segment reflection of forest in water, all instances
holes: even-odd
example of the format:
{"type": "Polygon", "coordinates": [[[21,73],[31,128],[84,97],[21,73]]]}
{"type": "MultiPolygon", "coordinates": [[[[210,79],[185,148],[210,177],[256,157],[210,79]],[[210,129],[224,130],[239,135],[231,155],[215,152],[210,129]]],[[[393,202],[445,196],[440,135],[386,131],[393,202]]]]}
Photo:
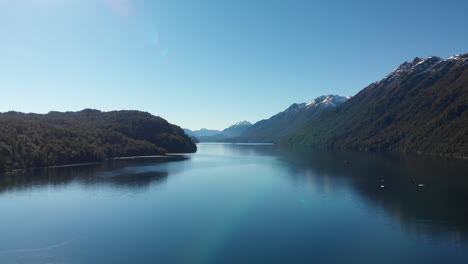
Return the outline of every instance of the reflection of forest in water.
{"type": "Polygon", "coordinates": [[[378,153],[308,152],[302,151],[294,152],[288,151],[283,159],[292,172],[293,181],[297,182],[302,185],[312,185],[325,193],[335,187],[344,186],[361,196],[362,201],[384,211],[401,224],[402,228],[414,231],[416,235],[428,235],[435,238],[445,235],[449,232],[454,240],[468,239],[468,207],[466,203],[468,199],[468,164],[466,160],[452,160],[433,157],[425,157],[378,153]],[[423,187],[417,186],[424,183],[423,187]]]}
{"type": "Polygon", "coordinates": [[[362,197],[362,202],[382,210],[409,231],[414,231],[416,235],[429,235],[435,238],[449,233],[457,240],[463,238],[468,240],[468,207],[466,203],[468,199],[468,162],[464,160],[458,160],[435,157],[382,153],[342,152],[320,152],[301,149],[283,149],[273,145],[240,145],[232,144],[227,146],[212,146],[230,154],[244,156],[270,156],[278,158],[281,166],[286,166],[291,173],[287,174],[291,181],[304,186],[314,186],[314,191],[329,192],[334,188],[345,187],[362,197]],[[424,184],[424,187],[418,187],[417,184],[424,184]]]}
{"type": "Polygon", "coordinates": [[[46,186],[57,186],[66,185],[75,182],[85,185],[92,185],[103,184],[119,188],[138,188],[147,186],[153,183],[160,183],[165,181],[169,174],[168,168],[164,165],[168,162],[182,161],[188,158],[184,156],[170,156],[168,157],[140,158],[132,159],[118,159],[108,160],[98,164],[80,165],[76,166],[35,169],[13,174],[0,175],[0,192],[11,191],[22,191],[31,188],[46,186]]]}
{"type": "MultiPolygon", "coordinates": [[[[464,160],[451,160],[439,158],[372,153],[315,152],[296,150],[285,150],[273,145],[244,145],[228,144],[222,145],[203,146],[204,151],[194,155],[191,162],[167,162],[168,160],[158,158],[122,160],[110,160],[104,163],[83,166],[55,168],[33,170],[20,174],[0,176],[0,193],[10,191],[26,191],[32,188],[48,186],[58,186],[75,183],[86,185],[103,185],[115,188],[124,188],[136,190],[154,184],[163,183],[170,175],[182,170],[202,169],[228,161],[234,166],[239,163],[254,162],[269,162],[286,168],[287,180],[315,191],[337,195],[332,191],[338,188],[345,188],[357,194],[363,204],[367,204],[386,215],[390,215],[392,220],[410,233],[435,238],[448,235],[455,240],[468,240],[468,207],[464,204],[468,199],[468,162],[464,160]],[[417,187],[420,182],[425,187],[417,187]],[[266,157],[258,160],[254,157],[266,157]],[[223,160],[217,159],[218,154],[223,160]]],[[[186,160],[187,156],[176,156],[169,160],[186,160]]]]}

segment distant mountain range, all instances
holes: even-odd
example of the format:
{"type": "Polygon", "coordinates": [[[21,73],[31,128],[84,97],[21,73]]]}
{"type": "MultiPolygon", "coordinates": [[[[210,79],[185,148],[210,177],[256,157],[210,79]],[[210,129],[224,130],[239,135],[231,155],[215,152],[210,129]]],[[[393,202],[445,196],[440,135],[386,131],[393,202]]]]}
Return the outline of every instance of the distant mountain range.
{"type": "Polygon", "coordinates": [[[216,134],[208,136],[202,136],[196,137],[202,142],[215,142],[224,141],[227,139],[241,135],[241,134],[253,125],[250,122],[246,121],[240,121],[223,130],[216,134]]]}
{"type": "Polygon", "coordinates": [[[252,126],[252,125],[250,122],[246,121],[240,121],[223,130],[220,134],[221,134],[226,137],[232,137],[237,136],[241,134],[252,126]]]}
{"type": "Polygon", "coordinates": [[[203,128],[199,130],[192,130],[184,128],[184,131],[187,135],[196,137],[209,136],[215,135],[220,133],[222,131],[216,130],[214,130],[203,128]]]}
{"type": "Polygon", "coordinates": [[[285,110],[265,120],[261,120],[250,127],[236,137],[232,137],[225,140],[232,142],[258,142],[262,143],[269,142],[274,142],[281,137],[302,127],[307,121],[311,120],[322,112],[336,107],[348,100],[351,96],[327,95],[323,95],[307,103],[293,104],[285,110]]]}
{"type": "Polygon", "coordinates": [[[348,96],[328,95],[321,96],[307,103],[293,104],[285,110],[265,120],[252,124],[246,121],[239,122],[221,131],[205,129],[194,131],[182,129],[148,113],[136,111],[120,111],[104,112],[88,109],[78,112],[51,112],[45,115],[13,112],[0,113],[0,172],[25,168],[97,161],[118,156],[153,155],[169,152],[195,152],[197,147],[192,141],[271,142],[289,146],[302,146],[327,149],[370,151],[389,151],[430,154],[468,158],[468,53],[443,59],[438,57],[416,58],[410,62],[405,62],[384,78],[369,85],[352,98],[348,96]]]}
{"type": "Polygon", "coordinates": [[[438,57],[416,58],[410,62],[405,62],[384,78],[369,85],[353,97],[333,95],[323,95],[307,103],[292,104],[289,108],[269,118],[258,122],[252,125],[248,122],[236,124],[222,131],[213,131],[211,135],[199,136],[200,141],[251,142],[270,142],[293,146],[302,146],[331,149],[370,151],[389,151],[432,154],[448,156],[468,157],[468,53],[443,59],[438,57]]]}
{"type": "Polygon", "coordinates": [[[279,140],[280,144],[308,146],[333,149],[369,151],[390,151],[420,153],[464,157],[468,157],[468,54],[454,56],[444,59],[438,57],[416,58],[410,62],[405,62],[384,78],[369,85],[348,101],[337,107],[324,112],[307,122],[304,126],[279,140]]]}
{"type": "Polygon", "coordinates": [[[295,103],[283,111],[273,116],[268,119],[262,120],[252,125],[250,122],[244,121],[236,123],[222,131],[210,130],[204,129],[196,131],[192,131],[184,129],[188,135],[194,136],[201,142],[246,142],[267,143],[274,142],[281,137],[302,127],[307,121],[311,120],[322,112],[331,109],[340,105],[350,98],[350,96],[328,95],[323,95],[307,103],[295,103]]]}
{"type": "Polygon", "coordinates": [[[295,103],[285,110],[265,120],[262,120],[252,125],[250,122],[244,121],[238,122],[227,128],[222,131],[204,129],[195,131],[184,129],[188,135],[194,136],[201,142],[252,142],[263,143],[274,142],[286,134],[298,129],[308,121],[312,119],[320,113],[338,106],[350,98],[350,96],[327,95],[323,95],[307,103],[295,103]]]}

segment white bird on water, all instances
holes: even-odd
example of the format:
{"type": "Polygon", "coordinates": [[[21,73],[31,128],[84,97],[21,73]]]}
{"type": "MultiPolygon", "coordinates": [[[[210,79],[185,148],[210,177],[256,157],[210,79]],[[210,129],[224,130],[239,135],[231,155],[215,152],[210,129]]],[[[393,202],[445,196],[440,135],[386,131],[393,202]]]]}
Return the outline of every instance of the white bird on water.
{"type": "Polygon", "coordinates": [[[425,187],[425,184],[421,183],[417,183],[413,180],[412,179],[412,183],[418,187],[425,187]]]}

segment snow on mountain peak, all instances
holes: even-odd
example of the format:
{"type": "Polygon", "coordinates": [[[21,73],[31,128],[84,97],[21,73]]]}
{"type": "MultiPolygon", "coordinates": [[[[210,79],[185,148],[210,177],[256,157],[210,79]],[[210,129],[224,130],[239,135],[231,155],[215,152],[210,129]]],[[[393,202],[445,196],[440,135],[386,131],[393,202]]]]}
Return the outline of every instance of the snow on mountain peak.
{"type": "Polygon", "coordinates": [[[432,67],[442,61],[443,61],[440,57],[434,56],[430,56],[432,57],[425,58],[421,58],[417,57],[411,62],[406,62],[406,61],[389,74],[380,80],[374,83],[375,84],[379,84],[383,82],[385,82],[388,84],[392,83],[394,80],[398,79],[401,75],[410,71],[419,72],[425,71],[426,70],[432,67]]]}
{"type": "Polygon", "coordinates": [[[306,103],[298,103],[300,104],[295,103],[293,104],[284,111],[282,112],[287,113],[294,112],[306,106],[306,103]]]}
{"type": "Polygon", "coordinates": [[[411,71],[414,72],[434,71],[439,69],[443,67],[450,67],[458,63],[463,63],[468,64],[468,54],[457,54],[459,55],[454,55],[445,59],[440,59],[442,58],[436,56],[432,56],[427,58],[421,58],[417,57],[411,62],[405,62],[389,74],[377,82],[373,83],[374,86],[382,83],[386,86],[390,85],[394,81],[404,74],[411,71]]]}
{"type": "Polygon", "coordinates": [[[461,55],[459,54],[455,55],[452,56],[447,58],[446,60],[459,60],[461,57],[461,55]]]}
{"type": "Polygon", "coordinates": [[[319,97],[309,102],[305,105],[308,108],[314,106],[336,106],[343,103],[350,98],[352,97],[348,96],[328,95],[324,95],[319,97]]]}
{"type": "Polygon", "coordinates": [[[412,70],[416,72],[424,71],[425,70],[431,67],[441,61],[443,60],[440,57],[432,56],[424,59],[418,59],[420,60],[416,63],[413,62],[412,70]]]}
{"type": "Polygon", "coordinates": [[[236,123],[231,126],[241,126],[252,125],[250,122],[246,121],[240,121],[236,123]]]}
{"type": "Polygon", "coordinates": [[[443,61],[455,61],[466,60],[467,58],[467,54],[456,54],[458,55],[454,55],[450,57],[449,57],[443,61]]]}

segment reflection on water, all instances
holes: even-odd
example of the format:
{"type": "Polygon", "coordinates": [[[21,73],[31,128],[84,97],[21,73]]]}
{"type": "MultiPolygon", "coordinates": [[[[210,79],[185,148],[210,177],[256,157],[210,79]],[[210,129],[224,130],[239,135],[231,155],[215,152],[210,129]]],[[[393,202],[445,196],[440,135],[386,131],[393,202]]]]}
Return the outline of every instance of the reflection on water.
{"type": "Polygon", "coordinates": [[[164,164],[166,162],[182,161],[188,159],[183,156],[171,156],[166,158],[162,157],[133,159],[122,159],[108,160],[102,163],[76,166],[35,169],[13,174],[0,175],[0,192],[11,191],[26,191],[31,188],[38,188],[45,186],[61,186],[76,182],[85,185],[106,185],[113,186],[117,188],[133,188],[137,189],[151,184],[164,182],[168,176],[168,171],[164,164]],[[154,165],[160,164],[159,167],[154,165]]]}
{"type": "Polygon", "coordinates": [[[468,256],[468,207],[464,204],[468,197],[468,161],[372,153],[316,152],[300,150],[286,150],[274,145],[199,144],[198,153],[173,157],[170,161],[158,159],[113,160],[101,164],[34,170],[20,174],[0,176],[0,263],[175,263],[465,263],[468,256]]]}
{"type": "Polygon", "coordinates": [[[393,219],[403,225],[409,232],[415,232],[420,235],[428,235],[435,238],[444,235],[449,231],[458,239],[468,239],[468,208],[466,204],[468,197],[468,163],[464,160],[453,160],[422,156],[412,156],[383,153],[359,153],[290,151],[282,157],[292,172],[290,175],[292,179],[300,184],[305,184],[310,181],[324,189],[329,189],[331,184],[343,183],[360,196],[366,202],[379,209],[385,210],[393,219]]]}

